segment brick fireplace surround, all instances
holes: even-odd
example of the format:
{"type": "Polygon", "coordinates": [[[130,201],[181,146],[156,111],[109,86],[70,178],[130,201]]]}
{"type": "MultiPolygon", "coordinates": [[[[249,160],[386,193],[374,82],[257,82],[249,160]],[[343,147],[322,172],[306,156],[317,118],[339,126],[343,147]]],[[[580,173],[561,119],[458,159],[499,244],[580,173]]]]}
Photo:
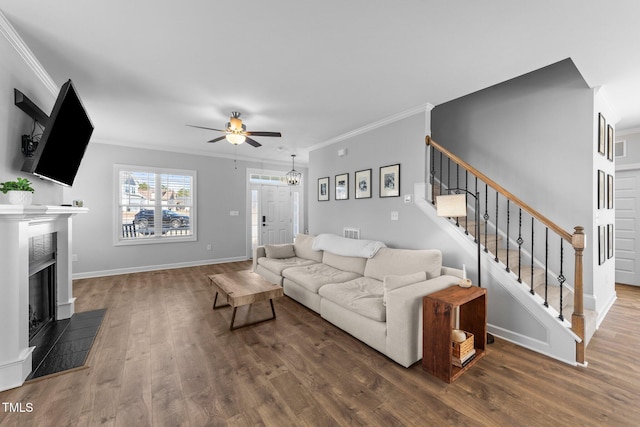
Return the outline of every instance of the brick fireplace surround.
{"type": "Polygon", "coordinates": [[[87,208],[35,205],[30,206],[16,205],[0,205],[0,391],[21,386],[32,370],[32,354],[34,347],[29,347],[29,290],[29,238],[52,233],[57,233],[56,288],[56,320],[70,318],[74,313],[74,301],[72,283],[72,264],[71,260],[72,242],[72,215],[89,212],[87,208]]]}

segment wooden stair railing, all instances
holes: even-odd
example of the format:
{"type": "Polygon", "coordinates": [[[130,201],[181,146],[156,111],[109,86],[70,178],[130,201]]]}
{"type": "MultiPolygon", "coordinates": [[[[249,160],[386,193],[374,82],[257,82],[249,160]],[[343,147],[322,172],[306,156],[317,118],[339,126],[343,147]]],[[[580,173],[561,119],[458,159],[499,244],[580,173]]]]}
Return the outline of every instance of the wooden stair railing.
{"type": "MultiPolygon", "coordinates": [[[[549,230],[560,238],[559,259],[550,263],[560,271],[557,276],[560,300],[559,319],[564,320],[562,312],[563,300],[563,290],[566,280],[564,273],[564,255],[563,242],[569,243],[574,250],[573,312],[571,316],[571,329],[581,339],[576,344],[576,362],[584,366],[585,361],[585,323],[583,297],[583,252],[585,245],[584,227],[575,226],[573,233],[568,232],[518,198],[481,172],[427,136],[426,143],[429,154],[429,179],[431,186],[431,203],[435,204],[435,196],[442,193],[442,189],[468,189],[470,175],[476,188],[470,192],[484,196],[484,214],[480,208],[481,217],[484,221],[484,251],[488,252],[489,242],[495,243],[495,262],[500,261],[497,248],[498,242],[503,239],[506,246],[506,270],[511,271],[510,265],[517,261],[517,280],[522,283],[523,254],[530,259],[530,293],[534,295],[534,271],[538,263],[544,265],[544,273],[537,275],[544,277],[544,305],[548,307],[547,292],[549,286],[547,282],[549,274],[549,230]],[[542,249],[533,246],[536,239],[534,235],[535,221],[541,224],[545,229],[543,262],[537,261],[536,253],[542,254],[542,249]],[[531,218],[531,232],[529,244],[525,249],[527,238],[522,235],[522,220],[523,212],[531,218]],[[510,215],[512,211],[517,211],[518,219],[518,234],[516,240],[509,234],[512,228],[510,215]],[[489,212],[489,189],[495,192],[495,207],[493,218],[489,212]],[[489,241],[488,230],[492,225],[495,231],[489,241]],[[460,169],[463,169],[464,183],[460,182],[460,169]],[[506,227],[500,227],[500,221],[506,221],[506,227]],[[500,202],[507,207],[500,211],[500,202]],[[510,249],[511,245],[517,246],[517,255],[515,249],[510,249]],[[436,164],[436,150],[440,156],[436,164]],[[440,173],[438,180],[435,176],[440,173]]],[[[465,218],[465,231],[468,235],[468,229],[465,218]]],[[[482,235],[473,237],[482,241],[482,235]]],[[[455,225],[460,225],[457,217],[455,225]]]]}

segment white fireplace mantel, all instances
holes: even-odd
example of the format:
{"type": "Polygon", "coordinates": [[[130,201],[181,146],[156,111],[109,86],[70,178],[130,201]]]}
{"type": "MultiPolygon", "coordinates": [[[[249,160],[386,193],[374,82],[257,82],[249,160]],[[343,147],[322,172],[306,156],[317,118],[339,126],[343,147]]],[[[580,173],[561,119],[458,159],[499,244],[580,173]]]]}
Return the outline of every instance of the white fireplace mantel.
{"type": "Polygon", "coordinates": [[[57,233],[56,264],[56,319],[70,318],[74,312],[74,301],[72,283],[72,236],[71,217],[76,214],[87,213],[89,209],[67,206],[31,205],[8,205],[0,204],[0,344],[0,391],[20,386],[32,370],[32,353],[34,348],[29,346],[28,306],[29,302],[29,238],[51,233],[57,233]]]}

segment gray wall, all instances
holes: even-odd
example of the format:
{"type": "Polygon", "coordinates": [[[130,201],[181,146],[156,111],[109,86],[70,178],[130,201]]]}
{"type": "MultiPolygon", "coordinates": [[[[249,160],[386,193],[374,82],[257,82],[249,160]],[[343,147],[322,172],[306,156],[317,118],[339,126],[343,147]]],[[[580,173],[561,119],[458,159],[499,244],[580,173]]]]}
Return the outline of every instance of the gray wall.
{"type": "Polygon", "coordinates": [[[592,219],[593,133],[592,128],[593,94],[570,59],[551,66],[435,107],[432,113],[432,135],[434,140],[453,152],[565,229],[572,230],[575,225],[590,226],[592,219]]]}
{"type": "MultiPolygon", "coordinates": [[[[90,144],[72,189],[64,189],[67,200],[82,199],[90,213],[74,217],[74,234],[73,251],[79,258],[74,264],[74,274],[80,276],[105,274],[109,272],[138,271],[162,266],[193,265],[229,260],[246,259],[247,223],[247,168],[287,171],[291,168],[286,166],[229,159],[133,148],[104,144],[90,144]],[[115,246],[113,237],[120,229],[114,226],[115,185],[114,164],[195,170],[197,174],[197,241],[149,245],[115,246]],[[230,216],[230,211],[239,211],[239,216],[230,216]],[[212,251],[206,250],[207,244],[212,244],[212,251]]],[[[307,169],[296,168],[305,174],[307,169]]]]}
{"type": "Polygon", "coordinates": [[[308,194],[309,216],[309,230],[311,234],[330,233],[341,235],[343,227],[360,227],[362,239],[380,240],[391,247],[417,249],[440,249],[443,254],[443,265],[460,268],[465,264],[470,274],[475,274],[476,257],[462,250],[455,241],[414,203],[404,203],[404,195],[414,195],[414,184],[425,182],[425,136],[429,129],[431,121],[430,113],[422,112],[353,137],[341,142],[311,152],[309,158],[309,188],[308,194]],[[401,197],[379,198],[379,167],[401,163],[401,197]],[[355,189],[354,176],[356,171],[372,168],[372,199],[355,199],[355,189]],[[350,184],[348,200],[335,201],[335,174],[349,173],[350,184]],[[330,176],[330,201],[317,201],[317,179],[330,176]],[[398,211],[398,221],[391,221],[391,211],[398,211]],[[338,156],[339,149],[347,149],[347,156],[338,156]]]}
{"type": "MultiPolygon", "coordinates": [[[[33,119],[14,105],[14,88],[20,90],[47,114],[51,111],[57,94],[52,93],[43,82],[26,63],[9,41],[0,35],[0,101],[0,182],[15,180],[17,176],[29,179],[33,184],[35,191],[33,204],[50,204],[54,205],[62,203],[62,188],[50,182],[41,180],[33,176],[20,171],[24,160],[21,150],[21,134],[31,134],[33,126],[33,119]]],[[[0,203],[7,203],[6,196],[0,193],[0,203]]]]}
{"type": "MultiPolygon", "coordinates": [[[[584,272],[585,292],[596,294],[594,290],[597,265],[597,242],[595,230],[595,174],[597,114],[594,91],[589,88],[571,60],[565,60],[542,69],[435,107],[432,113],[432,133],[434,140],[465,160],[567,231],[572,232],[575,225],[583,226],[588,237],[584,258],[584,272]]],[[[592,308],[597,304],[591,299],[586,304],[592,308]]],[[[603,300],[610,298],[609,291],[603,300]]]]}
{"type": "Polygon", "coordinates": [[[384,241],[390,247],[420,248],[429,246],[428,237],[432,226],[413,203],[404,203],[403,195],[414,193],[414,183],[424,182],[425,124],[425,113],[420,113],[396,122],[356,136],[344,141],[311,152],[309,158],[310,179],[308,196],[309,204],[309,230],[311,234],[327,233],[342,234],[343,227],[360,227],[362,239],[371,239],[384,241]],[[400,164],[400,197],[379,198],[379,168],[396,163],[400,164]],[[372,168],[372,199],[355,199],[355,171],[372,168]],[[335,175],[349,173],[349,200],[335,200],[335,175]],[[330,177],[330,201],[318,201],[317,188],[317,178],[330,177]],[[391,221],[391,211],[398,211],[398,221],[391,221]],[[340,157],[337,152],[341,149],[347,149],[347,155],[340,157]]]}

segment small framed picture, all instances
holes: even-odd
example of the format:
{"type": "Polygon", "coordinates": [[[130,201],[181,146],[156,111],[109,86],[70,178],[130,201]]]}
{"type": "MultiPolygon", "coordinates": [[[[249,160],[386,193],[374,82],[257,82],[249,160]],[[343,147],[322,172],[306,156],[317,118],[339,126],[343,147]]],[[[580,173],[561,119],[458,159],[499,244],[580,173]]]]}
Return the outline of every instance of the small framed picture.
{"type": "Polygon", "coordinates": [[[612,224],[608,224],[607,227],[607,259],[609,259],[613,258],[614,254],[614,225],[612,224]]]}
{"type": "Polygon", "coordinates": [[[606,188],[605,179],[605,175],[604,171],[600,170],[598,170],[598,194],[597,209],[601,209],[605,208],[605,202],[606,196],[605,198],[606,188]]]}
{"type": "Polygon", "coordinates": [[[607,174],[607,209],[613,209],[614,205],[614,178],[611,174],[607,174]]]}
{"type": "Polygon", "coordinates": [[[400,164],[396,164],[394,165],[380,167],[380,197],[400,197],[400,164]]]}
{"type": "Polygon", "coordinates": [[[606,260],[607,252],[606,254],[607,236],[606,237],[607,228],[604,226],[598,226],[598,239],[599,265],[603,265],[606,260]]]}
{"type": "Polygon", "coordinates": [[[606,121],[603,115],[599,112],[598,141],[598,152],[604,156],[605,155],[606,141],[606,121]]]}
{"type": "Polygon", "coordinates": [[[349,197],[349,173],[344,173],[346,174],[335,175],[335,200],[347,200],[349,197]]]}
{"type": "Polygon", "coordinates": [[[355,198],[357,199],[372,198],[371,185],[371,179],[372,169],[368,169],[364,170],[358,171],[355,174],[355,198]]]}
{"type": "Polygon", "coordinates": [[[329,199],[329,177],[318,178],[318,201],[328,201],[329,199]]]}
{"type": "Polygon", "coordinates": [[[608,124],[607,129],[607,158],[608,160],[613,161],[614,157],[614,130],[612,126],[608,124]]]}

